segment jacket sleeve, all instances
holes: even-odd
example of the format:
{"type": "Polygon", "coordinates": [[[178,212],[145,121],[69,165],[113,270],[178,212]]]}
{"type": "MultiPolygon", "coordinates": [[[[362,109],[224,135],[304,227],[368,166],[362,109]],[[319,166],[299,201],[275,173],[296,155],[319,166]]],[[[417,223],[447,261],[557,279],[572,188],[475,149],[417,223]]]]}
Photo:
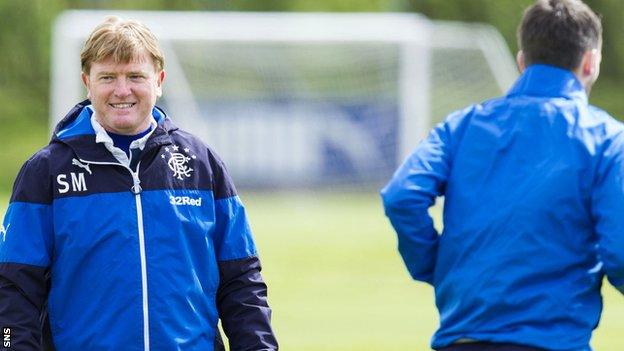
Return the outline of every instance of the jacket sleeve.
{"type": "Polygon", "coordinates": [[[436,259],[438,242],[438,235],[428,211],[435,202],[435,197],[443,195],[450,168],[450,149],[448,133],[446,124],[439,124],[419,145],[395,173],[389,183],[382,189],[381,194],[385,212],[397,234],[398,240],[398,249],[409,272],[413,279],[425,282],[432,283],[436,259]]]}
{"type": "Polygon", "coordinates": [[[217,306],[224,331],[229,341],[230,349],[234,351],[251,350],[278,350],[278,345],[271,324],[271,310],[268,305],[267,296],[267,287],[260,273],[261,267],[244,208],[222,163],[218,159],[214,167],[216,227],[216,237],[215,244],[219,263],[220,281],[217,297],[217,306]]]}
{"type": "Polygon", "coordinates": [[[603,153],[600,161],[592,195],[592,213],[595,224],[595,231],[598,237],[598,255],[603,270],[611,284],[624,294],[624,162],[624,133],[620,133],[603,153]]]}
{"type": "Polygon", "coordinates": [[[47,186],[41,183],[48,179],[45,169],[35,160],[28,161],[18,175],[0,233],[0,327],[4,334],[10,334],[10,349],[21,350],[41,350],[43,346],[42,337],[42,328],[46,318],[46,305],[48,290],[48,277],[52,248],[52,212],[47,186]]]}

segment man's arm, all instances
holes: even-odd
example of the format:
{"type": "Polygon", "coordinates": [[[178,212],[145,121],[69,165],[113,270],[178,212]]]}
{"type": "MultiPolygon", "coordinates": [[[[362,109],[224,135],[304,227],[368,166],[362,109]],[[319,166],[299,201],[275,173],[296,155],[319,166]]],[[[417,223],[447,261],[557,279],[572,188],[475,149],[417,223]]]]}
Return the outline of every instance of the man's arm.
{"type": "Polygon", "coordinates": [[[595,230],[598,236],[598,253],[603,270],[611,284],[624,294],[624,163],[624,133],[620,133],[604,151],[598,167],[597,177],[592,195],[592,213],[595,223],[595,230]]]}
{"type": "Polygon", "coordinates": [[[231,350],[277,350],[278,346],[270,324],[271,312],[267,300],[267,288],[260,273],[260,262],[257,257],[253,256],[245,259],[219,262],[221,283],[217,296],[217,304],[223,328],[229,340],[231,350]]]}
{"type": "Polygon", "coordinates": [[[9,335],[10,340],[2,342],[4,347],[17,350],[42,350],[42,311],[47,297],[46,274],[45,268],[27,265],[11,263],[1,263],[0,268],[0,329],[4,335],[9,335]]]}
{"type": "Polygon", "coordinates": [[[412,277],[416,280],[432,283],[437,252],[438,234],[434,227],[428,210],[434,203],[437,196],[443,195],[450,168],[449,143],[447,124],[439,124],[415,150],[396,172],[391,180],[381,192],[385,212],[396,232],[398,237],[398,249],[412,277]]]}
{"type": "Polygon", "coordinates": [[[10,202],[0,232],[0,329],[4,335],[9,335],[10,340],[3,340],[2,346],[9,348],[5,343],[10,343],[10,349],[19,350],[39,350],[43,349],[42,338],[42,328],[48,289],[48,271],[52,248],[52,213],[48,189],[42,182],[47,180],[45,166],[37,160],[30,159],[24,166],[18,175],[10,202]]]}
{"type": "Polygon", "coordinates": [[[265,350],[278,350],[278,344],[270,323],[271,313],[267,299],[267,287],[260,274],[261,266],[246,215],[245,210],[228,175],[222,163],[218,159],[213,165],[215,182],[214,187],[215,198],[216,226],[215,244],[219,263],[220,277],[220,283],[217,295],[217,306],[222,325],[232,351],[252,350],[256,351],[265,350]]]}

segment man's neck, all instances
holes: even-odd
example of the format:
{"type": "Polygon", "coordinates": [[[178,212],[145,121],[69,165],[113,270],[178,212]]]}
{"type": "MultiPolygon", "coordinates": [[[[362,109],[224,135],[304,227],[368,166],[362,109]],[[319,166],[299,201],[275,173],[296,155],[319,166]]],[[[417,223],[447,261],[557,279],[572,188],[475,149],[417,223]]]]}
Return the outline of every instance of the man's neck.
{"type": "Polygon", "coordinates": [[[130,153],[130,146],[133,141],[141,138],[146,135],[152,130],[152,126],[150,124],[145,130],[136,134],[132,135],[128,135],[120,134],[108,131],[107,133],[113,141],[114,146],[124,151],[128,156],[130,153]]]}

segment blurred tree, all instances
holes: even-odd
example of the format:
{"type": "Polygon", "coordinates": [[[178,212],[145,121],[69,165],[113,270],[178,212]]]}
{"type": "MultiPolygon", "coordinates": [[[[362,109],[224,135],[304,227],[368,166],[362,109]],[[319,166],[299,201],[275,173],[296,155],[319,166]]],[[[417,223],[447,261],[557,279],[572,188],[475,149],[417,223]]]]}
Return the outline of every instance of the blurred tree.
{"type": "MultiPolygon", "coordinates": [[[[516,34],[516,29],[521,19],[524,9],[534,3],[534,0],[405,0],[407,10],[424,14],[431,19],[464,21],[471,22],[481,22],[491,24],[499,30],[505,39],[510,49],[515,53],[518,49],[516,34]]],[[[624,79],[624,69],[621,64],[624,58],[624,38],[620,21],[624,11],[624,2],[620,0],[586,0],[586,3],[601,15],[603,23],[603,58],[601,70],[601,76],[590,97],[591,102],[605,109],[618,118],[624,119],[624,101],[620,97],[624,92],[624,87],[621,83],[624,79]]]]}
{"type": "Polygon", "coordinates": [[[0,15],[3,19],[0,23],[0,64],[3,68],[0,72],[0,123],[2,127],[2,146],[0,154],[0,191],[8,190],[21,163],[46,141],[48,133],[47,115],[49,95],[49,56],[51,25],[53,18],[60,9],[58,2],[38,0],[28,1],[17,1],[1,0],[0,5],[0,15]]]}

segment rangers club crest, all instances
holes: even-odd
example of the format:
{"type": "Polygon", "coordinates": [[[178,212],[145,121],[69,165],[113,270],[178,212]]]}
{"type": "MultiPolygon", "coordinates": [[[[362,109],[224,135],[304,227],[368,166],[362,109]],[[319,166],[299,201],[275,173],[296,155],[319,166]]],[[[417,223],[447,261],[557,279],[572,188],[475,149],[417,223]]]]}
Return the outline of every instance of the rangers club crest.
{"type": "MultiPolygon", "coordinates": [[[[167,164],[169,168],[173,173],[174,177],[180,180],[185,179],[182,177],[190,177],[193,170],[189,165],[189,161],[192,159],[196,159],[196,155],[191,155],[189,147],[182,149],[178,145],[174,145],[171,147],[165,147],[165,151],[169,157],[167,164]]],[[[165,153],[161,154],[161,159],[166,159],[167,155],[165,153]]]]}

